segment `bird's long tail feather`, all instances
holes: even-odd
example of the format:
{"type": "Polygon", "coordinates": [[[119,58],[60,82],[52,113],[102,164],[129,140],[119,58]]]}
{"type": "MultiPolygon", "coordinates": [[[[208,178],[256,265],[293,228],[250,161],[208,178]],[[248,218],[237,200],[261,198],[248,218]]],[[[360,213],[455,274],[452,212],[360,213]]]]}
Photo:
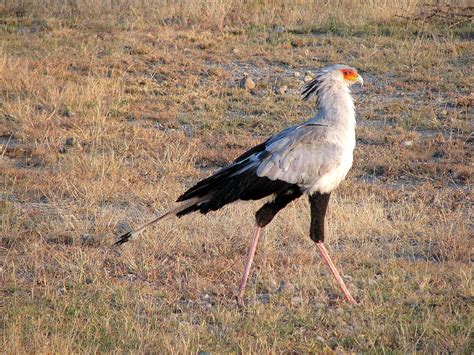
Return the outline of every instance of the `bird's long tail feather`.
{"type": "Polygon", "coordinates": [[[148,227],[155,223],[168,219],[175,216],[180,212],[185,210],[194,205],[202,201],[202,198],[193,198],[180,204],[171,210],[160,216],[155,218],[141,226],[136,230],[127,232],[121,235],[118,239],[113,245],[120,245],[125,243],[131,239],[139,234],[148,227]]]}

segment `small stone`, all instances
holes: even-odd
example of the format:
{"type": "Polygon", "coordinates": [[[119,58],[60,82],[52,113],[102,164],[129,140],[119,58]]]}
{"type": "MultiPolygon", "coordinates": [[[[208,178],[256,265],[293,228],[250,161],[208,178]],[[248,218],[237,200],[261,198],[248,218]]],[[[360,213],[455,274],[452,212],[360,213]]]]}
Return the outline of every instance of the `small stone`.
{"type": "Polygon", "coordinates": [[[313,78],[313,77],[309,75],[305,75],[304,80],[304,82],[308,82],[314,79],[313,78]]]}
{"type": "Polygon", "coordinates": [[[240,83],[240,87],[245,89],[248,91],[255,89],[256,85],[252,78],[247,75],[249,74],[244,74],[244,77],[241,79],[240,83]]]}
{"type": "Polygon", "coordinates": [[[401,145],[404,147],[408,147],[413,146],[414,143],[412,142],[414,141],[408,140],[406,141],[401,142],[401,145]]]}
{"type": "Polygon", "coordinates": [[[232,51],[233,54],[238,54],[240,52],[239,49],[235,48],[233,48],[232,51]]]}
{"type": "Polygon", "coordinates": [[[295,72],[294,73],[295,78],[296,77],[300,77],[301,75],[301,73],[297,71],[295,72]]]}
{"type": "Polygon", "coordinates": [[[287,92],[288,88],[288,86],[284,85],[282,86],[278,88],[277,87],[276,93],[282,95],[283,95],[287,92]]]}
{"type": "Polygon", "coordinates": [[[250,78],[247,78],[245,82],[245,88],[248,90],[253,90],[256,86],[255,82],[250,78]]]}
{"type": "Polygon", "coordinates": [[[275,28],[275,32],[278,33],[282,33],[286,31],[285,27],[281,26],[279,26],[275,28]]]}

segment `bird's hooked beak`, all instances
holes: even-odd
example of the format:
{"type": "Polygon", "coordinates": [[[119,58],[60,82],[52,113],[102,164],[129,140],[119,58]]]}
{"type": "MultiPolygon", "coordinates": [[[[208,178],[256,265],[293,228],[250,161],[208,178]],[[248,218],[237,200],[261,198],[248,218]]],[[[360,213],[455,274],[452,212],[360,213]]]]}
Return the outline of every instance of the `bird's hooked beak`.
{"type": "Polygon", "coordinates": [[[363,86],[364,82],[364,81],[361,75],[357,74],[357,76],[355,82],[360,84],[361,88],[363,86]]]}

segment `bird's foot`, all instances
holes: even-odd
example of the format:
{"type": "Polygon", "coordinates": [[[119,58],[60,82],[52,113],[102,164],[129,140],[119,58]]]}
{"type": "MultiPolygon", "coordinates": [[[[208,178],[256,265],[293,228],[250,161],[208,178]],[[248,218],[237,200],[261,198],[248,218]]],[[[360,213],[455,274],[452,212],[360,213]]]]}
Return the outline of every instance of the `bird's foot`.
{"type": "Polygon", "coordinates": [[[345,298],[347,301],[349,303],[354,306],[356,306],[360,304],[360,303],[357,302],[350,294],[347,294],[346,293],[345,298]]]}
{"type": "Polygon", "coordinates": [[[241,295],[239,295],[235,298],[237,298],[237,303],[239,307],[244,307],[245,305],[243,298],[243,296],[241,295]]]}

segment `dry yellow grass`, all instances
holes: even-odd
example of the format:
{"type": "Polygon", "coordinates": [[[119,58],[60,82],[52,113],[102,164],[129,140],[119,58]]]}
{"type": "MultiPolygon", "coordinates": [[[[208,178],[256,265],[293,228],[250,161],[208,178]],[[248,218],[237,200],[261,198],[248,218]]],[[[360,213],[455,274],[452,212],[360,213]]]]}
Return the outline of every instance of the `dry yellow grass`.
{"type": "Polygon", "coordinates": [[[0,248],[0,348],[4,353],[123,352],[315,352],[319,351],[472,352],[472,187],[472,29],[466,23],[455,27],[442,21],[411,21],[393,17],[414,15],[418,1],[213,1],[68,1],[0,1],[0,248]],[[350,308],[341,298],[308,235],[308,205],[303,199],[291,205],[265,230],[247,292],[248,307],[238,309],[233,295],[238,283],[257,203],[240,203],[206,216],[194,215],[166,222],[143,233],[140,238],[118,249],[111,247],[115,233],[128,222],[135,226],[170,207],[180,192],[269,135],[314,113],[311,103],[302,103],[298,93],[304,72],[336,61],[358,67],[368,84],[355,92],[359,126],[354,168],[330,203],[327,243],[350,288],[362,305],[350,308]],[[245,71],[258,83],[253,93],[240,89],[238,83],[245,71]],[[283,84],[290,88],[284,96],[274,92],[283,84]]]}

